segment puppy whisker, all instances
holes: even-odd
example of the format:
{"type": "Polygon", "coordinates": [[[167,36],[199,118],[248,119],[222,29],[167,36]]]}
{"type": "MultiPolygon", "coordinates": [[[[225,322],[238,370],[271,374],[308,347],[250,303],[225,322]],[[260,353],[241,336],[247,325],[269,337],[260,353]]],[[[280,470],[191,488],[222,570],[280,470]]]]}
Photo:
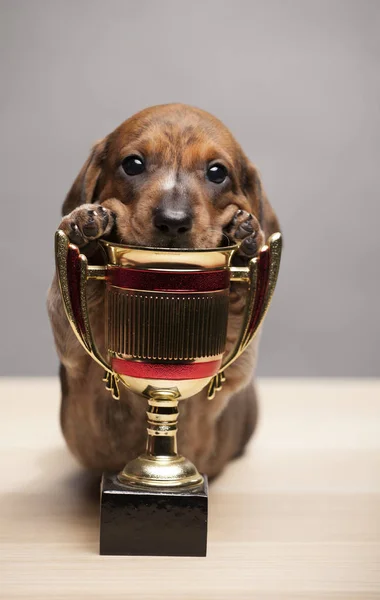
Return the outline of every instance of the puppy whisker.
{"type": "Polygon", "coordinates": [[[219,247],[222,246],[227,245],[227,246],[231,244],[231,241],[229,237],[224,232],[219,229],[213,228],[208,228],[208,232],[213,233],[215,233],[222,236],[218,245],[219,247]]]}

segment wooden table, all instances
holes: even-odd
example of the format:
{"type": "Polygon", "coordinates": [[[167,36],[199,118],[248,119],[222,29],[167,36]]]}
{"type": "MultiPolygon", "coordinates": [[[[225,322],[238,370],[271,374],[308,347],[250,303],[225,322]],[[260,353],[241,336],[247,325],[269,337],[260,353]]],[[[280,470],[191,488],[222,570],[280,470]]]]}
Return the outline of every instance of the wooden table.
{"type": "Polygon", "coordinates": [[[176,599],[241,599],[268,600],[333,599],[355,600],[380,598],[380,380],[261,380],[261,409],[260,427],[246,455],[231,464],[211,487],[208,557],[195,559],[177,558],[103,557],[98,556],[98,483],[78,467],[65,448],[58,425],[59,389],[56,379],[4,379],[0,381],[1,503],[0,511],[1,571],[0,597],[5,600],[18,598],[59,599],[176,599]]]}

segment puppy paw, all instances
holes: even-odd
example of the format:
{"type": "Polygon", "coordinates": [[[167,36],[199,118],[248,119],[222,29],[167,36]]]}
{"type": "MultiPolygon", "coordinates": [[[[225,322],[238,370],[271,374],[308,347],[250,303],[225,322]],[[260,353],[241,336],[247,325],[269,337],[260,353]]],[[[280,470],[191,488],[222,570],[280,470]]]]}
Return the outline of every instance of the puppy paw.
{"type": "Polygon", "coordinates": [[[94,204],[85,204],[80,206],[64,217],[59,227],[68,237],[70,241],[79,247],[84,247],[92,241],[102,237],[110,233],[115,224],[115,216],[112,211],[100,205],[94,204]]]}
{"type": "Polygon", "coordinates": [[[238,210],[230,223],[226,232],[231,241],[239,244],[239,253],[241,257],[253,258],[264,243],[265,237],[257,218],[250,213],[240,209],[238,210]]]}

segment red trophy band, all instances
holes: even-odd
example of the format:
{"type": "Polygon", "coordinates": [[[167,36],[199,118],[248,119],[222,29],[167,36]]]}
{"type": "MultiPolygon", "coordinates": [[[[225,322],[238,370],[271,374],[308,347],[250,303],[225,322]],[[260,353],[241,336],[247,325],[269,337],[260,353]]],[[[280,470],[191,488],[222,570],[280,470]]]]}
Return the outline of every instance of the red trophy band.
{"type": "Polygon", "coordinates": [[[183,293],[200,292],[209,292],[228,289],[230,285],[230,275],[228,269],[219,269],[203,271],[185,271],[177,270],[175,271],[138,269],[114,266],[108,266],[107,271],[107,281],[110,285],[133,290],[183,293]]]}
{"type": "Polygon", "coordinates": [[[186,380],[206,378],[208,379],[217,373],[221,365],[222,358],[204,362],[196,362],[180,364],[180,363],[171,364],[140,362],[135,362],[119,358],[113,358],[111,364],[114,371],[119,374],[133,377],[140,378],[163,380],[186,380]]]}

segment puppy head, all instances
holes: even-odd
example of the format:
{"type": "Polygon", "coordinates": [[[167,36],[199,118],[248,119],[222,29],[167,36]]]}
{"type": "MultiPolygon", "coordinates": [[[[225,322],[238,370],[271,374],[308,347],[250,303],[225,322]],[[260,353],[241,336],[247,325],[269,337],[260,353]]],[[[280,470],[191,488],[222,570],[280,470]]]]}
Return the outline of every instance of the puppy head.
{"type": "Polygon", "coordinates": [[[255,214],[267,236],[278,229],[278,223],[263,190],[257,170],[248,160],[239,145],[225,126],[209,113],[182,104],[172,104],[149,108],[135,115],[120,125],[116,130],[95,146],[73,185],[64,203],[62,214],[66,214],[82,203],[96,202],[113,209],[117,217],[118,241],[135,245],[167,247],[215,247],[226,242],[223,232],[239,208],[255,214]]]}

